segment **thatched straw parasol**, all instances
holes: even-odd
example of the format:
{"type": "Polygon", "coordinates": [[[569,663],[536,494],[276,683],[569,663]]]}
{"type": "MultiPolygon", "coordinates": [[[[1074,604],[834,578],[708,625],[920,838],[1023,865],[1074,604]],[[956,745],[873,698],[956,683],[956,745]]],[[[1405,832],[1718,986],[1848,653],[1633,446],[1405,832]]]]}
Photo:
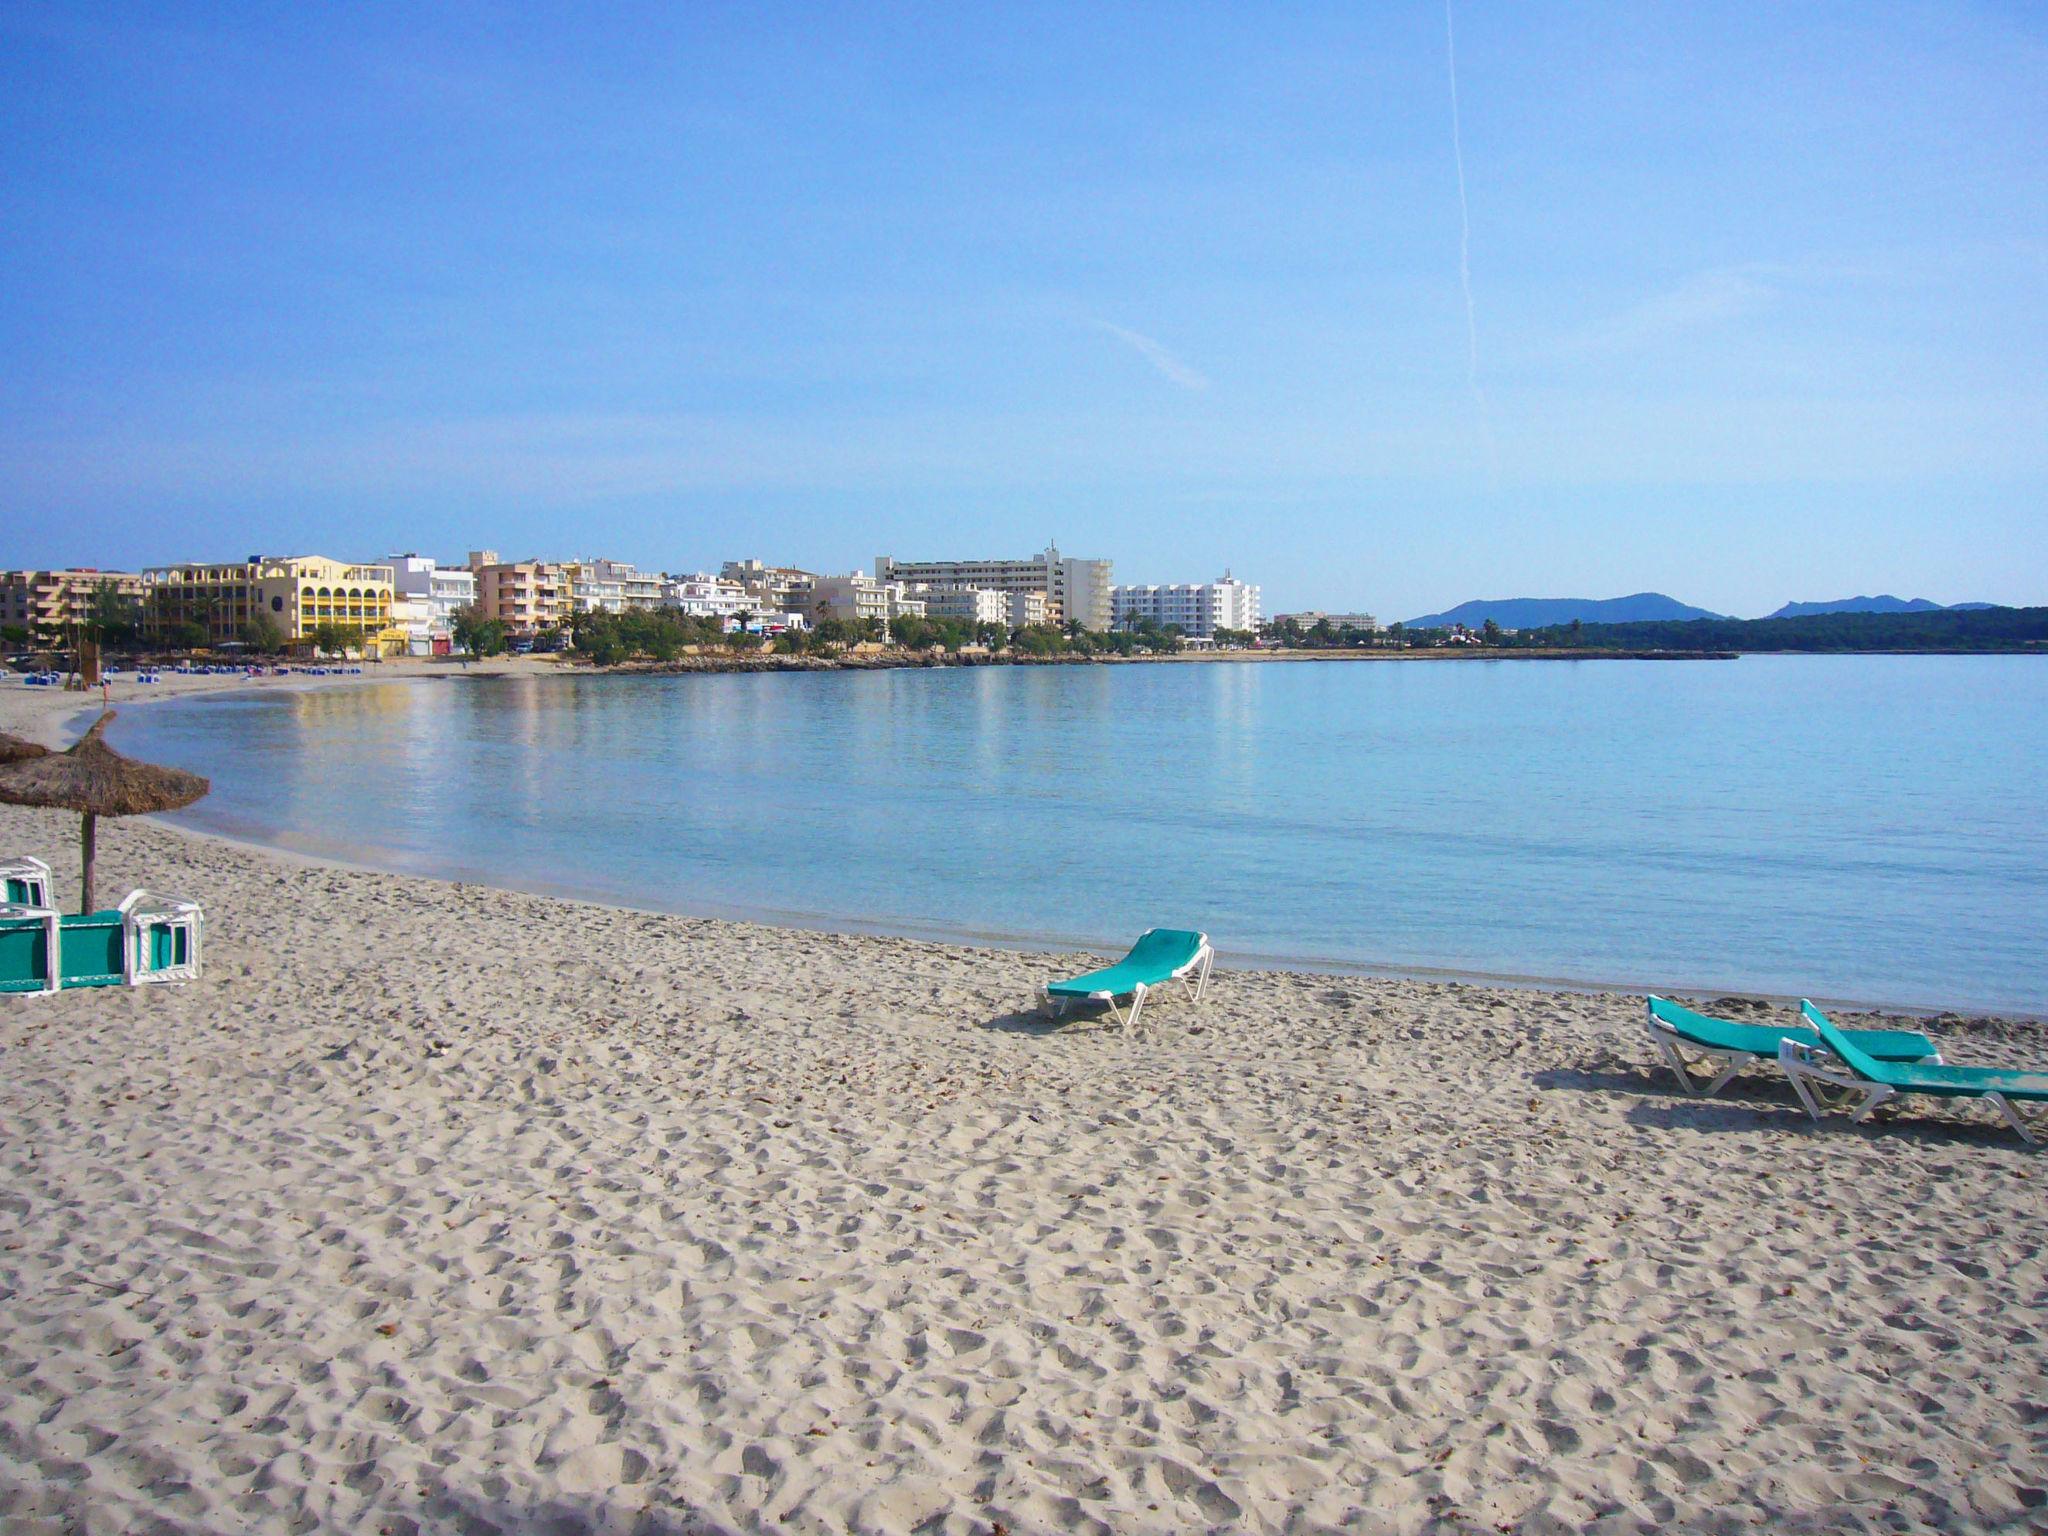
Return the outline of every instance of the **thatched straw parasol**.
{"type": "Polygon", "coordinates": [[[115,714],[110,709],[69,750],[18,761],[0,769],[0,803],[67,809],[82,813],[81,912],[93,912],[97,817],[154,813],[182,808],[207,794],[211,786],[206,777],[129,760],[105,744],[102,735],[115,714]]]}
{"type": "Polygon", "coordinates": [[[0,766],[49,755],[47,748],[23,738],[0,732],[0,766]]]}

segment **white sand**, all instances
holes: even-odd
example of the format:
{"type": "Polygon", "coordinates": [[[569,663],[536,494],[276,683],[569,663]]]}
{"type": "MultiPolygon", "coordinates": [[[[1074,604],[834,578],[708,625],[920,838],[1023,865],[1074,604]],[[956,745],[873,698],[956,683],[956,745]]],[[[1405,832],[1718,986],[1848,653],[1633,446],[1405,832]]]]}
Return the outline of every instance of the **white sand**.
{"type": "MultiPolygon", "coordinates": [[[[208,974],[195,985],[0,1000],[0,1518],[11,1531],[1508,1531],[2024,1529],[2048,1520],[2047,1167],[1981,1109],[1915,1103],[1877,1128],[1810,1127],[1766,1072],[1703,1104],[1654,1076],[1634,999],[1296,975],[1218,973],[1204,1007],[1162,1001],[1137,1040],[1091,1020],[1047,1033],[1026,1010],[1051,958],[658,916],[318,866],[124,821],[102,830],[102,888],[141,883],[208,903],[208,974]]],[[[2038,1026],[1940,1021],[1953,1060],[2048,1060],[2038,1026]]],[[[0,851],[40,852],[74,884],[72,818],[0,808],[0,851]]]]}

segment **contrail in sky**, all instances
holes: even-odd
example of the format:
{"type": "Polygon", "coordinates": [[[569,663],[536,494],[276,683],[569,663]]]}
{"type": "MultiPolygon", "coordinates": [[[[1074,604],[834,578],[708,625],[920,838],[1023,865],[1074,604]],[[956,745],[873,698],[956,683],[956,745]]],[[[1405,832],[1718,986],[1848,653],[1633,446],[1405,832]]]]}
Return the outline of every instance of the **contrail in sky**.
{"type": "Polygon", "coordinates": [[[1452,6],[1452,0],[1445,0],[1446,35],[1454,152],[1461,218],[1460,275],[1468,330],[1468,383],[1476,408],[1479,427],[1493,477],[1498,480],[1498,459],[1491,428],[1487,401],[1480,383],[1476,319],[1470,272],[1470,221],[1463,162],[1452,6]]]}

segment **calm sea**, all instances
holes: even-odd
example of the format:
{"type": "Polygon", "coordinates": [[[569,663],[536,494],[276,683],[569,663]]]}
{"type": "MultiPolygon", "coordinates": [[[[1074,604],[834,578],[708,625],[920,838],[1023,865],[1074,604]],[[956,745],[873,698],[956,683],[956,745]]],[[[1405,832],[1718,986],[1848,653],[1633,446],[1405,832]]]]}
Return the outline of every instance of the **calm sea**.
{"type": "Polygon", "coordinates": [[[1784,994],[2048,1014],[2048,658],[1864,657],[1671,663],[1355,662],[910,670],[878,673],[453,680],[195,699],[125,710],[113,733],[123,751],[211,774],[216,792],[180,819],[205,828],[381,866],[674,910],[1044,945],[1113,945],[1154,924],[1205,928],[1229,960],[1784,994]]]}

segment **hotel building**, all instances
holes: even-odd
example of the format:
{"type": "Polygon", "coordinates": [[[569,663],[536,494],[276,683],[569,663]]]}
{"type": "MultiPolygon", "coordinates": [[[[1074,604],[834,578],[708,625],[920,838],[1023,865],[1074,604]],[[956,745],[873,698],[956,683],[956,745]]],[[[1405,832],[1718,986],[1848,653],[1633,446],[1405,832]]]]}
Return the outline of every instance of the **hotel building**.
{"type": "Polygon", "coordinates": [[[1218,629],[1252,632],[1259,626],[1260,587],[1240,582],[1227,572],[1219,580],[1207,583],[1121,585],[1112,589],[1116,625],[1128,629],[1147,619],[1161,626],[1177,625],[1182,633],[1193,638],[1212,638],[1218,629]]]}
{"type": "Polygon", "coordinates": [[[1312,629],[1319,623],[1326,623],[1334,630],[1352,630],[1364,632],[1376,632],[1382,627],[1373,615],[1361,612],[1327,613],[1320,611],[1304,611],[1293,613],[1275,615],[1271,622],[1277,624],[1292,622],[1304,630],[1312,629]]]}
{"type": "Polygon", "coordinates": [[[877,580],[946,587],[965,587],[1012,593],[1023,591],[1041,593],[1045,601],[1045,622],[1077,621],[1089,630],[1106,631],[1115,618],[1112,598],[1113,562],[1064,557],[1054,545],[1041,554],[1024,560],[935,561],[903,562],[884,555],[875,561],[874,574],[877,580]]]}
{"type": "Polygon", "coordinates": [[[0,570],[0,625],[28,630],[32,637],[57,638],[72,627],[90,621],[99,588],[105,583],[112,583],[117,596],[139,606],[143,595],[143,579],[139,574],[82,568],[51,570],[0,570]]]}
{"type": "Polygon", "coordinates": [[[389,565],[352,564],[319,556],[256,557],[240,562],[177,565],[143,571],[145,631],[153,637],[163,637],[172,625],[192,623],[205,629],[209,645],[239,641],[243,628],[261,615],[276,623],[289,643],[309,642],[317,626],[331,623],[362,631],[364,649],[394,654],[406,645],[406,634],[393,625],[394,573],[389,565]]]}

